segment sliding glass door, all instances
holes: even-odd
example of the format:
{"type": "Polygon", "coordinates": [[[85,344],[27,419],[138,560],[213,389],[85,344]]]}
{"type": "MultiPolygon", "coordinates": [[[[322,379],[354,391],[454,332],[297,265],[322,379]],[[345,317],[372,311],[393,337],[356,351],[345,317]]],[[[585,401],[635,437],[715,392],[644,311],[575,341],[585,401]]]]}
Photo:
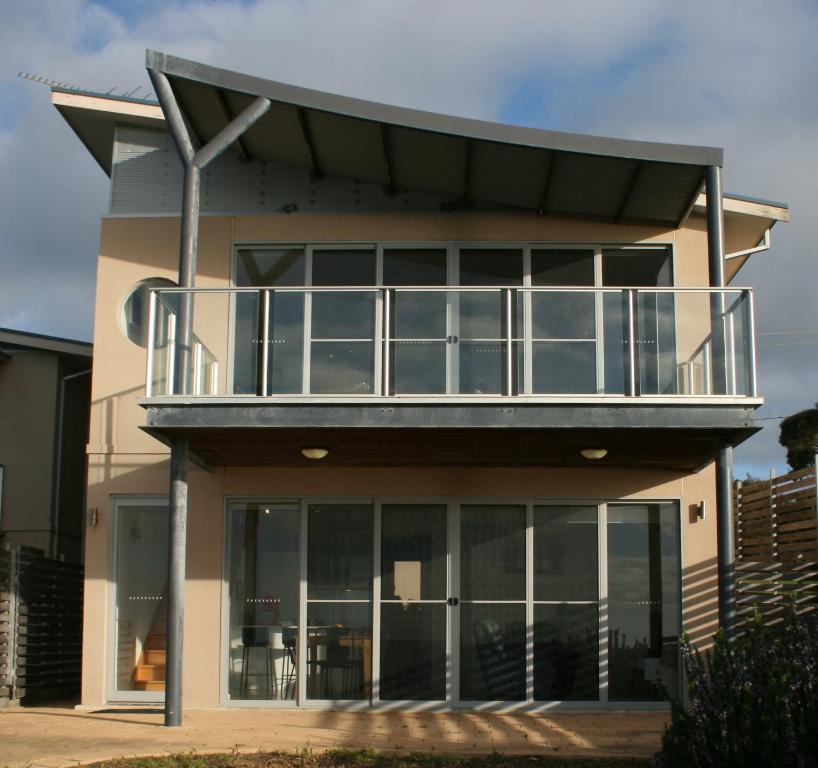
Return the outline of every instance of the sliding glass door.
{"type": "MultiPolygon", "coordinates": [[[[448,703],[467,706],[637,702],[663,701],[662,689],[674,692],[679,685],[678,640],[681,631],[679,506],[674,502],[423,501],[365,500],[234,501],[229,505],[225,636],[226,660],[225,699],[232,703],[294,705],[448,703]]],[[[120,543],[118,595],[138,581],[139,542],[167,535],[161,509],[121,508],[120,543]]],[[[153,656],[138,662],[138,649],[122,661],[120,689],[141,683],[153,656]]],[[[136,638],[158,633],[150,618],[157,613],[149,606],[128,620],[136,638]]],[[[140,584],[138,591],[161,601],[162,586],[140,584]]],[[[119,629],[120,655],[127,636],[119,629]]]]}

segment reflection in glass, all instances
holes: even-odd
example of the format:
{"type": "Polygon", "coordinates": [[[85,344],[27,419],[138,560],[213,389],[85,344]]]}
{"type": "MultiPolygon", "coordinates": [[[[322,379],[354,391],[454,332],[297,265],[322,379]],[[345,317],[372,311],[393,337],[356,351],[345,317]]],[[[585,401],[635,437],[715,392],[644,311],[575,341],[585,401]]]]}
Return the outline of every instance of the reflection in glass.
{"type": "Polygon", "coordinates": [[[260,362],[263,316],[261,312],[260,295],[256,293],[237,293],[235,297],[234,321],[235,325],[233,371],[233,394],[257,394],[261,391],[260,362]]]}
{"type": "Polygon", "coordinates": [[[668,691],[675,693],[679,691],[678,646],[680,631],[680,604],[679,519],[677,505],[673,503],[608,505],[609,681],[609,696],[612,701],[638,701],[661,700],[663,696],[657,684],[660,680],[668,691]]]}
{"type": "Polygon", "coordinates": [[[445,700],[446,653],[447,525],[447,505],[384,504],[382,508],[381,621],[381,665],[380,696],[381,700],[445,700]],[[439,602],[417,604],[419,600],[439,602]]]}
{"type": "Polygon", "coordinates": [[[626,291],[619,293],[603,293],[604,365],[604,394],[624,394],[627,390],[628,385],[629,355],[629,333],[628,295],[626,291]]]}
{"type": "Polygon", "coordinates": [[[597,605],[561,604],[534,604],[534,699],[538,701],[596,701],[599,697],[599,621],[597,605]]]}
{"type": "Polygon", "coordinates": [[[526,600],[525,575],[525,505],[464,505],[461,509],[461,573],[460,600],[526,600]]]}
{"type": "Polygon", "coordinates": [[[337,600],[370,599],[372,586],[372,539],[373,513],[371,504],[319,504],[309,506],[308,541],[308,599],[337,600]]]}
{"type": "Polygon", "coordinates": [[[228,573],[229,595],[228,695],[231,700],[265,699],[294,699],[296,695],[296,656],[299,590],[299,508],[294,504],[232,503],[229,516],[229,554],[228,573]]]}
{"type": "Polygon", "coordinates": [[[372,665],[372,632],[371,603],[344,602],[320,603],[308,602],[307,653],[307,674],[306,691],[308,699],[339,700],[360,700],[369,699],[371,695],[372,665]]]}
{"type": "Polygon", "coordinates": [[[141,506],[137,503],[117,506],[116,574],[116,691],[146,691],[163,692],[165,688],[165,653],[167,632],[166,613],[168,509],[162,506],[141,506]]]}
{"type": "Polygon", "coordinates": [[[550,249],[535,249],[531,250],[531,278],[533,286],[591,286],[595,285],[594,268],[594,250],[589,250],[548,248],[550,249]]]}
{"type": "Polygon", "coordinates": [[[461,603],[460,608],[460,698],[464,701],[517,701],[525,699],[525,604],[479,604],[461,603]]]}
{"type": "Polygon", "coordinates": [[[280,293],[270,292],[270,327],[268,331],[269,350],[268,357],[268,391],[272,394],[294,394],[302,392],[303,345],[304,337],[304,293],[280,293]]]}
{"type": "Polygon", "coordinates": [[[383,284],[389,286],[443,286],[447,284],[447,252],[445,248],[384,248],[383,255],[383,284]]]}
{"type": "Polygon", "coordinates": [[[446,600],[447,509],[445,505],[384,504],[382,508],[382,543],[381,596],[383,600],[446,600]]]}
{"type": "Polygon", "coordinates": [[[392,394],[442,394],[446,392],[446,341],[396,340],[391,345],[391,354],[390,369],[392,373],[392,394]]]}
{"type": "Polygon", "coordinates": [[[368,699],[371,694],[372,664],[372,621],[371,617],[373,508],[371,504],[328,503],[309,505],[308,521],[307,682],[306,693],[308,699],[368,699]]]}
{"type": "Polygon", "coordinates": [[[596,506],[574,506],[540,505],[534,507],[534,699],[540,701],[597,700],[599,688],[599,633],[598,510],[596,506]]]}
{"type": "Polygon", "coordinates": [[[447,318],[447,294],[442,292],[413,292],[396,290],[392,294],[393,307],[390,322],[390,364],[392,392],[396,394],[441,394],[446,392],[447,318]]]}
{"type": "Polygon", "coordinates": [[[446,604],[384,603],[381,608],[381,661],[380,698],[385,701],[408,700],[429,701],[446,699],[446,604]]]}
{"type": "Polygon", "coordinates": [[[534,601],[597,601],[599,592],[598,555],[598,511],[596,506],[573,506],[539,505],[534,507],[534,601]]]}
{"type": "MultiPolygon", "coordinates": [[[[271,292],[268,359],[268,393],[298,393],[302,391],[301,370],[303,355],[303,294],[277,293],[271,292]]],[[[235,297],[234,323],[233,394],[262,394],[262,371],[264,322],[262,298],[256,293],[237,293],[235,297]]],[[[302,247],[287,248],[242,248],[237,252],[235,285],[241,287],[296,287],[305,285],[305,253],[302,247]]]]}
{"type": "Polygon", "coordinates": [[[532,346],[532,370],[533,392],[537,394],[582,394],[595,393],[597,389],[596,364],[596,346],[595,342],[571,341],[533,341],[532,346]]]}
{"type": "Polygon", "coordinates": [[[310,390],[311,394],[371,394],[374,390],[373,380],[374,356],[373,346],[371,342],[314,341],[311,346],[310,390]]]}
{"type": "Polygon", "coordinates": [[[373,248],[365,248],[321,249],[317,248],[313,250],[312,267],[312,286],[372,286],[376,284],[375,274],[376,262],[376,256],[373,248]]]}
{"type": "Polygon", "coordinates": [[[532,313],[533,335],[534,339],[596,339],[595,295],[589,292],[555,292],[532,292],[532,313]]]}

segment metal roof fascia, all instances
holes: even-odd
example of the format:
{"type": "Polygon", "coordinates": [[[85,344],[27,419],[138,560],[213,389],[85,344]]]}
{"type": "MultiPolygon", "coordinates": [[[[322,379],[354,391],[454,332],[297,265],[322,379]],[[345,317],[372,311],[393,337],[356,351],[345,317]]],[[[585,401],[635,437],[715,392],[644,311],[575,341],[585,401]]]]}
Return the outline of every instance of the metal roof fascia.
{"type": "Polygon", "coordinates": [[[250,95],[265,96],[273,101],[385,124],[500,143],[581,154],[614,157],[654,162],[693,165],[723,165],[723,152],[721,148],[648,142],[551,131],[489,122],[382,104],[370,101],[294,86],[210,66],[149,49],[146,53],[146,67],[168,75],[250,95]]]}

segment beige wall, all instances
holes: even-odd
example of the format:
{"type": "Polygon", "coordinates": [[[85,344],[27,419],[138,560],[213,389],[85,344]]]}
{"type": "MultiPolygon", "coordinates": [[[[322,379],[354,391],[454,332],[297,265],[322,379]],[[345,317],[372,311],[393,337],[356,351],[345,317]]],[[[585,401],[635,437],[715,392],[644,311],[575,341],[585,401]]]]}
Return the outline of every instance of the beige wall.
{"type": "MultiPolygon", "coordinates": [[[[191,470],[190,485],[184,688],[187,708],[219,705],[220,639],[224,496],[403,496],[408,488],[418,495],[448,497],[479,496],[605,498],[680,498],[682,506],[687,631],[702,639],[713,631],[715,616],[714,591],[716,540],[714,515],[693,524],[688,508],[704,499],[711,510],[715,509],[714,474],[712,466],[689,478],[656,471],[618,471],[597,467],[585,469],[341,469],[218,469],[211,473],[191,470]]],[[[96,705],[104,703],[112,500],[115,495],[167,494],[167,450],[138,428],[145,423],[145,413],[136,401],[144,393],[145,351],[128,341],[120,330],[120,309],[127,293],[138,280],[159,275],[175,280],[180,226],[176,218],[107,219],[103,222],[98,273],[91,431],[89,441],[89,507],[99,510],[99,525],[87,532],[83,704],[96,705]]],[[[198,284],[202,288],[229,284],[231,244],[235,242],[268,242],[468,240],[582,242],[667,242],[675,245],[677,286],[707,285],[706,235],[699,223],[678,232],[649,227],[617,226],[513,214],[440,214],[338,215],[299,213],[252,217],[206,217],[200,222],[198,284]]]]}

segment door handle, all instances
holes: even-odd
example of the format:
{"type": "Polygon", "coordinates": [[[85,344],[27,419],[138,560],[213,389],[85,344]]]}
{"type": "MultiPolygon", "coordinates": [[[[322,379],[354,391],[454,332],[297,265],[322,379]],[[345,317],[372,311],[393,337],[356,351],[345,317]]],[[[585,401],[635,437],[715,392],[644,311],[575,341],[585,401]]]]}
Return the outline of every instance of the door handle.
{"type": "Polygon", "coordinates": [[[456,607],[459,603],[459,599],[456,597],[449,597],[447,600],[447,605],[451,606],[452,607],[456,607]]]}

